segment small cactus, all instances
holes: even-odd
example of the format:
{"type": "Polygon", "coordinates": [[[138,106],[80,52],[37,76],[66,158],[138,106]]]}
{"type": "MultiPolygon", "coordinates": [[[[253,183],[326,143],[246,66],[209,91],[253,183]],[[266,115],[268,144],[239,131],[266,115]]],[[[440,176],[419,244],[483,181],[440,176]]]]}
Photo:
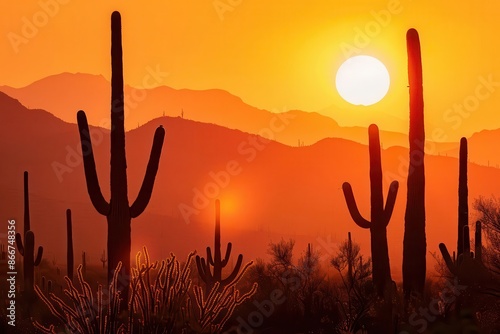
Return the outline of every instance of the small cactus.
{"type": "Polygon", "coordinates": [[[33,286],[34,282],[34,268],[40,264],[42,257],[43,251],[43,247],[39,246],[35,257],[34,251],[35,237],[33,231],[28,231],[25,235],[24,241],[25,240],[24,244],[23,244],[20,233],[16,233],[16,244],[19,252],[23,257],[24,284],[24,289],[28,296],[33,295],[34,290],[33,286]]]}
{"type": "Polygon", "coordinates": [[[206,284],[206,294],[208,295],[217,281],[219,284],[219,290],[221,290],[227,285],[233,282],[237,276],[242,264],[243,255],[239,253],[236,264],[231,274],[226,278],[222,280],[222,270],[228,263],[232,248],[232,243],[229,241],[224,259],[222,259],[221,252],[220,229],[220,201],[216,199],[215,206],[216,210],[215,229],[215,234],[214,257],[212,254],[210,247],[207,247],[207,260],[199,256],[196,256],[196,263],[199,275],[206,284]],[[211,271],[211,265],[213,268],[211,271]]]}
{"type": "Polygon", "coordinates": [[[24,173],[24,243],[20,233],[16,233],[15,239],[16,241],[16,247],[23,258],[24,289],[28,298],[34,296],[34,267],[39,265],[41,261],[43,252],[43,247],[39,246],[35,256],[35,238],[34,234],[30,229],[29,195],[28,178],[28,173],[26,170],[24,173]]]}
{"type": "Polygon", "coordinates": [[[103,268],[105,268],[105,265],[107,261],[105,250],[103,250],[103,252],[101,256],[100,260],[102,263],[103,264],[103,268]]]}
{"type": "Polygon", "coordinates": [[[84,250],[82,253],[82,273],[85,278],[86,275],[86,253],[84,250]]]}
{"type": "Polygon", "coordinates": [[[463,284],[471,286],[483,284],[489,280],[490,276],[486,267],[483,262],[482,255],[481,221],[476,221],[475,242],[475,252],[471,252],[470,245],[469,227],[464,225],[463,236],[463,253],[456,257],[455,256],[451,257],[444,243],[439,243],[439,248],[449,271],[458,278],[460,284],[463,284]]]}
{"type": "Polygon", "coordinates": [[[73,248],[72,229],[72,225],[71,210],[67,208],[66,212],[67,230],[67,274],[70,280],[73,280],[74,259],[73,248]]]}

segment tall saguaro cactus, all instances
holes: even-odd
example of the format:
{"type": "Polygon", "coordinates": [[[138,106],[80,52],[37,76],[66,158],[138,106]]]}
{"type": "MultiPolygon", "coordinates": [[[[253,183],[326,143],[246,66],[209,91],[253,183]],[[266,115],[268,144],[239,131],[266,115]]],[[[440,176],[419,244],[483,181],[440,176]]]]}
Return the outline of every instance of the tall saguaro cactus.
{"type": "Polygon", "coordinates": [[[483,283],[487,280],[488,276],[487,270],[482,261],[482,246],[481,225],[480,221],[476,222],[475,241],[475,253],[471,253],[470,249],[468,206],[467,168],[468,158],[467,139],[463,137],[460,142],[459,165],[459,185],[458,194],[459,198],[458,209],[458,229],[457,252],[453,252],[453,259],[444,244],[440,242],[439,246],[441,253],[449,270],[453,275],[457,276],[460,282],[469,285],[483,283]]]}
{"type": "Polygon", "coordinates": [[[40,264],[43,252],[43,247],[39,246],[35,257],[35,238],[34,234],[30,229],[29,193],[28,177],[28,173],[26,170],[24,173],[24,231],[23,229],[24,242],[23,244],[22,237],[20,233],[16,233],[15,239],[17,248],[19,252],[23,257],[23,268],[24,286],[25,292],[28,298],[33,297],[34,287],[34,267],[40,264]]]}
{"type": "Polygon", "coordinates": [[[426,270],[426,245],[425,222],[425,181],[424,158],[425,135],[424,126],[424,113],[422,68],[420,44],[418,32],[414,29],[410,29],[407,33],[408,73],[409,81],[410,110],[409,141],[409,168],[407,182],[407,198],[405,216],[405,226],[403,246],[403,287],[405,299],[407,305],[413,295],[421,299],[424,289],[426,270]]]}
{"type": "Polygon", "coordinates": [[[122,262],[122,269],[118,275],[119,289],[121,293],[121,297],[126,301],[128,297],[128,288],[130,280],[131,225],[131,219],[137,217],[144,211],[150,200],[159,163],[165,132],[162,126],[158,127],[155,131],[152,148],[144,179],[138,195],[133,204],[129,205],[127,190],[127,182],[125,146],[123,74],[121,26],[121,17],[119,12],[113,12],[111,19],[111,63],[112,67],[111,90],[111,142],[110,177],[111,197],[109,203],[104,199],[99,185],[87,119],[84,111],[78,111],[77,117],[84,161],[84,166],[88,192],[93,205],[98,212],[107,217],[108,233],[107,245],[108,255],[108,282],[112,281],[113,273],[119,262],[122,262]]]}
{"type": "Polygon", "coordinates": [[[374,284],[380,297],[384,296],[386,286],[391,280],[386,228],[390,220],[394,207],[399,184],[397,181],[393,181],[390,185],[388,192],[387,200],[384,207],[383,188],[383,184],[379,135],[378,127],[373,123],[369,128],[370,179],[371,201],[371,222],[361,216],[356,203],[351,186],[348,182],[344,182],[342,187],[349,212],[355,223],[362,228],[370,229],[371,239],[372,269],[372,276],[374,284]]]}
{"type": "Polygon", "coordinates": [[[228,242],[226,253],[224,259],[222,259],[221,249],[220,226],[220,201],[216,199],[215,206],[216,211],[215,218],[215,236],[214,253],[213,257],[210,247],[207,247],[207,260],[199,256],[196,256],[196,263],[199,275],[206,284],[206,294],[209,294],[216,282],[220,283],[219,287],[220,291],[225,286],[233,282],[237,276],[242,264],[243,255],[239,253],[236,264],[231,274],[226,278],[222,280],[222,273],[223,269],[228,263],[232,248],[232,243],[228,242]]]}
{"type": "Polygon", "coordinates": [[[73,249],[72,228],[72,223],[71,210],[67,208],[66,212],[67,234],[67,274],[70,280],[73,280],[74,258],[73,249]]]}
{"type": "Polygon", "coordinates": [[[457,253],[457,257],[464,252],[464,229],[468,224],[468,195],[467,174],[468,154],[467,139],[463,136],[460,141],[459,164],[459,171],[458,208],[458,230],[457,253]]]}

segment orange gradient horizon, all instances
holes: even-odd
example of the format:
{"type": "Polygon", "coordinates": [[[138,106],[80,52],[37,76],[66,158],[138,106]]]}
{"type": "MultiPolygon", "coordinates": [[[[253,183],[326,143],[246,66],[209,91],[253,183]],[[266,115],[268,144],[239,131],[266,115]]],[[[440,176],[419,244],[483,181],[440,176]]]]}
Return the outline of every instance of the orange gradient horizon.
{"type": "Polygon", "coordinates": [[[456,141],[461,137],[486,129],[500,128],[500,118],[496,117],[496,106],[500,104],[500,69],[499,64],[500,44],[491,39],[495,31],[500,31],[500,22],[497,18],[500,4],[488,3],[477,4],[402,0],[352,1],[316,1],[312,3],[296,1],[270,3],[262,0],[184,2],[180,1],[155,1],[148,3],[117,3],[109,0],[93,3],[65,0],[29,0],[18,3],[1,3],[1,22],[0,85],[21,87],[47,76],[64,72],[100,74],[110,79],[109,48],[110,13],[116,9],[122,13],[124,49],[124,72],[126,84],[136,87],[144,87],[148,67],[168,74],[161,81],[147,84],[194,89],[223,89],[241,98],[249,105],[268,110],[299,110],[320,112],[347,126],[377,123],[381,129],[406,133],[408,126],[408,100],[405,35],[408,28],[415,27],[420,33],[422,48],[427,137],[436,141],[456,141]],[[376,105],[365,107],[351,106],[340,97],[335,88],[335,73],[342,62],[350,55],[371,55],[381,60],[389,70],[392,82],[387,96],[376,105]]]}

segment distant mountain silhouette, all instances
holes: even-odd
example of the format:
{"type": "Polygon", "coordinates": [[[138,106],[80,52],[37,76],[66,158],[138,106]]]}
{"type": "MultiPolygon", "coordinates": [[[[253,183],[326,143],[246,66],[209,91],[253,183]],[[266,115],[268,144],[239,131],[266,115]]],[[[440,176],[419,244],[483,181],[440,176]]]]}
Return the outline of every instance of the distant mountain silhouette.
{"type": "MultiPolygon", "coordinates": [[[[342,127],[333,119],[318,113],[285,109],[268,111],[250,106],[239,98],[225,91],[216,89],[204,90],[174,89],[163,85],[153,89],[136,89],[125,85],[126,130],[132,129],[162,115],[171,116],[183,116],[187,119],[220,125],[229,128],[261,135],[291,146],[310,145],[324,138],[332,137],[348,139],[364,144],[368,143],[366,127],[342,127]],[[276,119],[276,113],[283,113],[285,125],[282,118],[276,119]]],[[[76,123],[76,113],[80,108],[86,111],[91,125],[108,127],[109,113],[108,107],[110,99],[109,83],[103,76],[79,73],[75,74],[63,73],[44,78],[22,88],[14,88],[1,85],[0,90],[17,99],[30,108],[41,108],[70,123],[76,123]]],[[[381,130],[383,147],[398,146],[408,147],[408,138],[406,134],[381,130]]],[[[452,148],[458,148],[458,144],[451,143],[450,145],[439,144],[435,153],[452,148]]],[[[346,114],[340,110],[329,110],[333,114],[346,114]]]]}
{"type": "MultiPolygon", "coordinates": [[[[308,241],[325,254],[328,250],[321,246],[344,240],[348,230],[353,232],[353,238],[362,245],[363,252],[369,255],[369,234],[355,228],[344,202],[341,186],[344,181],[349,181],[355,191],[358,204],[363,215],[369,215],[369,171],[367,146],[344,139],[326,138],[311,146],[291,147],[238,130],[176,117],[160,117],[126,133],[130,197],[136,197],[144,173],[154,130],[160,123],[166,128],[166,136],[158,174],[151,201],[144,215],[133,221],[133,252],[146,243],[154,258],[173,251],[182,256],[196,247],[200,252],[213,238],[213,205],[215,197],[221,199],[223,233],[222,242],[232,241],[235,251],[245,254],[245,258],[266,257],[268,241],[290,236],[298,240],[297,249],[303,249],[308,241]]],[[[5,94],[0,94],[0,153],[3,159],[0,175],[0,220],[15,218],[22,229],[22,177],[24,169],[30,171],[31,227],[37,234],[37,242],[46,245],[47,255],[65,252],[65,210],[71,207],[73,214],[73,231],[75,252],[85,249],[91,261],[97,262],[105,243],[106,222],[92,207],[87,193],[79,149],[80,142],[76,124],[67,123],[42,110],[30,110],[5,94]]],[[[454,233],[442,233],[447,229],[455,231],[457,216],[458,162],[455,158],[440,156],[426,156],[427,212],[427,242],[430,251],[436,251],[440,242],[453,244],[457,238],[454,233]]],[[[396,200],[395,210],[388,231],[389,249],[394,279],[400,279],[403,229],[404,201],[402,196],[396,200]]],[[[391,179],[400,179],[400,193],[405,195],[408,150],[400,146],[382,150],[385,192],[391,179]]],[[[500,169],[469,164],[469,195],[471,200],[481,194],[490,195],[500,188],[500,169]]],[[[91,126],[97,171],[101,185],[109,182],[109,141],[108,130],[91,126]]],[[[380,133],[382,143],[388,134],[380,133]]],[[[108,198],[107,187],[103,187],[104,196],[108,198]]]]}

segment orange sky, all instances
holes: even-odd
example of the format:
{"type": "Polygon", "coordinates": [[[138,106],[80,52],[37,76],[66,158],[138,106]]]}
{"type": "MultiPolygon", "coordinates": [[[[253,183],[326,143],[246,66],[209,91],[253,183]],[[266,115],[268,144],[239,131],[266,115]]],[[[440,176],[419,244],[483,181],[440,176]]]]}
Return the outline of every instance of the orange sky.
{"type": "Polygon", "coordinates": [[[298,109],[323,112],[344,125],[366,125],[376,122],[381,129],[406,132],[408,110],[405,33],[408,28],[415,27],[420,32],[423,56],[427,131],[428,139],[454,140],[485,128],[500,128],[500,118],[496,117],[500,103],[500,44],[495,37],[500,31],[500,5],[492,1],[482,2],[480,6],[473,2],[409,0],[326,1],[210,0],[194,1],[182,0],[128,1],[25,0],[17,2],[2,1],[0,5],[0,74],[0,84],[21,87],[45,76],[62,72],[83,72],[103,75],[109,79],[109,37],[110,13],[114,10],[122,11],[124,32],[125,79],[130,85],[141,86],[148,68],[157,68],[170,74],[159,83],[173,87],[197,89],[220,88],[235,94],[251,105],[269,110],[298,109]],[[388,95],[382,102],[370,107],[352,107],[339,97],[333,85],[335,71],[345,58],[345,51],[350,46],[356,54],[368,54],[380,58],[389,69],[392,82],[388,95]],[[452,107],[465,104],[461,115],[452,107]],[[483,84],[489,80],[499,85],[483,84]],[[28,27],[35,23],[35,30],[28,27]]]}

